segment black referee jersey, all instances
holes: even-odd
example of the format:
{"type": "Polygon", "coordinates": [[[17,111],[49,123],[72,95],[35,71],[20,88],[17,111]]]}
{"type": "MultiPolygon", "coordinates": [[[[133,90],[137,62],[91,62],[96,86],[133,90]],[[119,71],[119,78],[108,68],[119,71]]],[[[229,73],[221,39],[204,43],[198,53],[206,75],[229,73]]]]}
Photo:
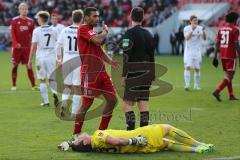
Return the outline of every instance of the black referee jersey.
{"type": "Polygon", "coordinates": [[[140,25],[138,25],[126,31],[123,38],[122,45],[124,52],[122,77],[126,77],[125,86],[124,99],[132,101],[148,100],[149,94],[149,89],[153,80],[155,77],[154,53],[155,44],[154,39],[150,32],[145,29],[140,25]]]}

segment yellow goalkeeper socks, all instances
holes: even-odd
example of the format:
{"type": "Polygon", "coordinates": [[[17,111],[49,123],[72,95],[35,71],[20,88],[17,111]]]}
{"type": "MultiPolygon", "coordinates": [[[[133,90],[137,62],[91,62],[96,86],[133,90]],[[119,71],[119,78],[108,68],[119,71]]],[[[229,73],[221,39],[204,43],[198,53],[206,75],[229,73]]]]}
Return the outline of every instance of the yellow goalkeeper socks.
{"type": "Polygon", "coordinates": [[[169,150],[181,152],[195,152],[195,147],[189,146],[185,144],[177,142],[171,140],[167,140],[168,142],[167,149],[169,150]]]}
{"type": "Polygon", "coordinates": [[[184,144],[192,146],[197,146],[201,145],[201,143],[197,141],[190,136],[185,132],[172,126],[170,128],[169,136],[173,138],[175,138],[173,139],[184,144]]]}

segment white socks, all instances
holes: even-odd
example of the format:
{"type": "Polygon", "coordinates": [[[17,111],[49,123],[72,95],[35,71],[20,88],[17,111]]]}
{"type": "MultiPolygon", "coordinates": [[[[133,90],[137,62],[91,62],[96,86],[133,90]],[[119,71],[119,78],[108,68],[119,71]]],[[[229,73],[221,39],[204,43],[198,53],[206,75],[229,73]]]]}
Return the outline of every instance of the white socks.
{"type": "Polygon", "coordinates": [[[81,105],[80,100],[81,102],[81,96],[79,95],[73,95],[72,102],[72,114],[74,114],[74,115],[78,114],[80,107],[80,103],[81,105]]]}
{"type": "MultiPolygon", "coordinates": [[[[185,88],[189,88],[190,87],[190,83],[191,75],[189,70],[184,70],[184,74],[185,84],[185,88]]],[[[200,71],[198,72],[195,71],[194,74],[194,88],[197,89],[199,88],[200,75],[200,71]]]]}
{"type": "Polygon", "coordinates": [[[188,70],[184,70],[184,74],[185,84],[185,88],[189,88],[190,86],[190,71],[188,70]]]}
{"type": "Polygon", "coordinates": [[[40,83],[40,89],[41,95],[43,99],[43,103],[45,104],[49,103],[48,93],[48,89],[46,83],[40,83]]]}
{"type": "Polygon", "coordinates": [[[200,70],[197,74],[197,72],[194,73],[194,87],[195,89],[199,88],[200,74],[200,70]]]}
{"type": "Polygon", "coordinates": [[[71,91],[69,88],[65,88],[63,91],[62,96],[62,101],[67,101],[69,98],[71,91]]]}

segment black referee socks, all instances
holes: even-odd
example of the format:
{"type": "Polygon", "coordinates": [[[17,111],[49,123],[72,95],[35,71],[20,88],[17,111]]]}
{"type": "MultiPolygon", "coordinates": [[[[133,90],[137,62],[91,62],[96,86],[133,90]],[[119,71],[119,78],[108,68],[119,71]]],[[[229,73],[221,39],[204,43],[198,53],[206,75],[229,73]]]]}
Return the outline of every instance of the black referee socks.
{"type": "Polygon", "coordinates": [[[149,111],[143,111],[145,112],[140,112],[140,127],[147,126],[149,122],[149,111]]]}
{"type": "Polygon", "coordinates": [[[132,111],[128,112],[126,112],[125,115],[127,127],[127,130],[134,130],[135,128],[135,121],[136,121],[134,112],[132,111]]]}

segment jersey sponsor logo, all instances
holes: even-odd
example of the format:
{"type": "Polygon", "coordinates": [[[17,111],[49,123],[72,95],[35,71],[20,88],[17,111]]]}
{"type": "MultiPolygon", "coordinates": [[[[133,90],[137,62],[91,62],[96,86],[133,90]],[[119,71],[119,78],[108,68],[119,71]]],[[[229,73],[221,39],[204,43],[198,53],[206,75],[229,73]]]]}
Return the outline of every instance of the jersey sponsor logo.
{"type": "Polygon", "coordinates": [[[28,26],[20,26],[19,29],[20,27],[20,31],[24,31],[29,29],[28,26]]]}
{"type": "Polygon", "coordinates": [[[89,35],[91,35],[91,36],[96,34],[97,32],[93,30],[89,30],[91,31],[88,31],[89,35]]]}

